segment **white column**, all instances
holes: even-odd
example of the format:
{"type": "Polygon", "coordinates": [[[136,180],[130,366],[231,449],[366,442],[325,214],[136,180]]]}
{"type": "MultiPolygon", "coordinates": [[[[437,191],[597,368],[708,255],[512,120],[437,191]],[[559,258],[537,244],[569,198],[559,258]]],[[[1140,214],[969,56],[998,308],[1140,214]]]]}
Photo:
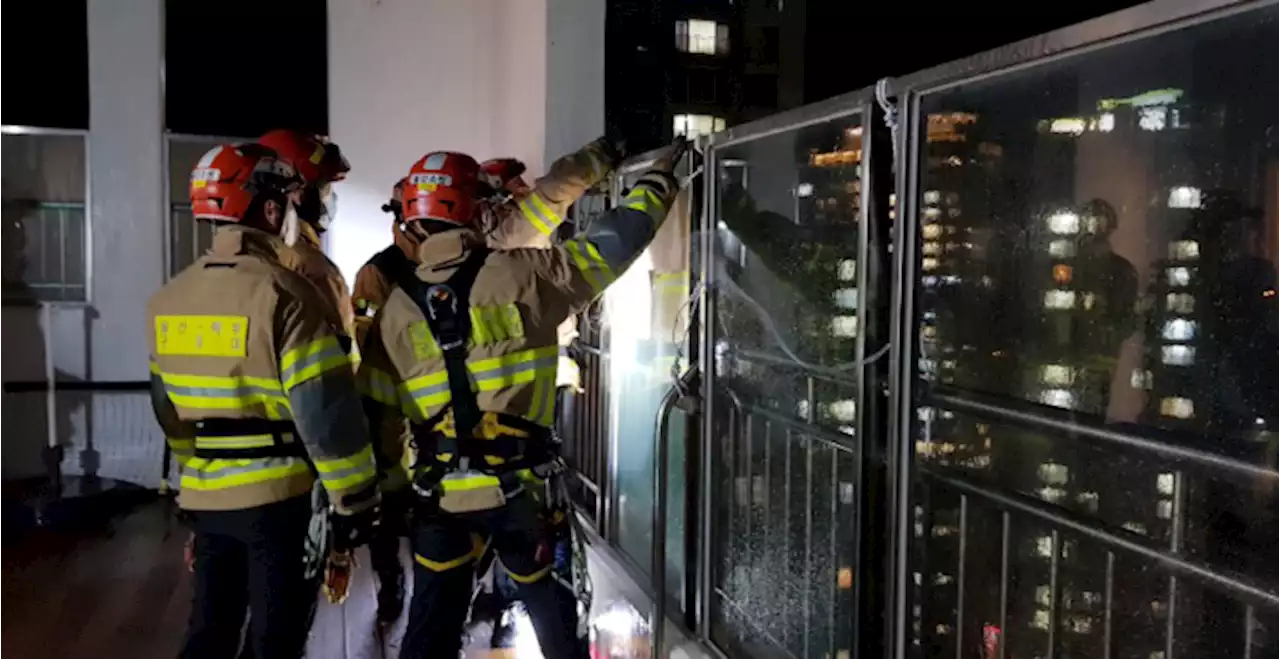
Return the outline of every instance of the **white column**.
{"type": "Polygon", "coordinates": [[[531,176],[541,174],[549,160],[603,133],[604,0],[330,0],[328,7],[330,133],[350,159],[353,170],[339,189],[339,213],[330,233],[330,255],[350,280],[368,257],[391,242],[390,218],[379,210],[394,184],[422,154],[432,150],[458,150],[480,159],[503,156],[519,158],[529,166],[531,176]]]}
{"type": "Polygon", "coordinates": [[[162,204],[166,175],[162,160],[163,107],[162,73],[163,45],[163,0],[88,0],[90,123],[88,154],[90,185],[90,337],[91,360],[89,378],[105,381],[142,380],[148,376],[148,326],[145,307],[148,296],[163,284],[166,210],[162,204]]]}

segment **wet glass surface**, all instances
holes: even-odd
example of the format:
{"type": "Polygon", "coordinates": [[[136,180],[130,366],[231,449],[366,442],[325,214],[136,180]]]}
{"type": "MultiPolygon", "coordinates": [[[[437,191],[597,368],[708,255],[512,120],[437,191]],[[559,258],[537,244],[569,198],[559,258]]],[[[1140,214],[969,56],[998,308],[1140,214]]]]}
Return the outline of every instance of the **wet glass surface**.
{"type": "MultiPolygon", "coordinates": [[[[671,366],[686,349],[683,309],[688,297],[690,219],[687,211],[673,210],[652,244],[606,291],[601,319],[609,359],[610,418],[615,420],[609,430],[616,476],[615,487],[616,541],[637,567],[646,573],[652,570],[655,440],[658,414],[663,397],[672,386],[671,366]]],[[[683,480],[687,446],[682,418],[674,416],[669,424],[667,532],[666,555],[669,591],[682,594],[683,570],[684,495],[683,480]]],[[[622,188],[629,189],[644,171],[622,177],[622,188]]],[[[688,174],[688,160],[677,166],[677,175],[688,174]]]]}
{"type": "MultiPolygon", "coordinates": [[[[920,391],[944,384],[949,392],[1024,411],[1070,410],[1082,422],[1182,445],[1275,470],[1277,438],[1277,70],[1257,65],[1259,53],[1274,53],[1278,10],[1271,6],[926,95],[920,103],[919,260],[920,391]]],[[[925,656],[1111,657],[1237,656],[1275,652],[1274,608],[1252,612],[1238,595],[1171,576],[1154,564],[1016,512],[1007,521],[994,506],[922,483],[916,496],[917,646],[925,656]]],[[[939,406],[918,408],[916,455],[920,466],[1023,495],[1274,592],[1277,576],[1277,479],[1173,462],[1161,456],[1068,434],[1012,427],[939,406]]]]}
{"type": "Polygon", "coordinates": [[[721,645],[748,656],[845,657],[853,646],[854,559],[856,515],[856,379],[860,176],[862,128],[856,114],[716,150],[717,198],[711,292],[716,302],[716,375],[733,395],[716,402],[718,451],[714,455],[713,637],[721,645]]]}

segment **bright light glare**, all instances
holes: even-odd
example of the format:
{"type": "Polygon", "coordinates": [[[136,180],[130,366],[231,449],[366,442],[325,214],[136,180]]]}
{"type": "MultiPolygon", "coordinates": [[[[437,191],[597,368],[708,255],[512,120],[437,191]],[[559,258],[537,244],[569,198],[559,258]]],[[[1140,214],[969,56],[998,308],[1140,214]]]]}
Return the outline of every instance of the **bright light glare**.
{"type": "Polygon", "coordinates": [[[509,610],[506,614],[512,616],[515,625],[514,640],[514,651],[516,659],[544,659],[530,619],[525,612],[523,606],[517,606],[509,610]]]}
{"type": "Polygon", "coordinates": [[[596,618],[591,622],[593,627],[617,637],[627,637],[635,634],[645,621],[633,610],[625,606],[618,606],[607,611],[596,618]]]}

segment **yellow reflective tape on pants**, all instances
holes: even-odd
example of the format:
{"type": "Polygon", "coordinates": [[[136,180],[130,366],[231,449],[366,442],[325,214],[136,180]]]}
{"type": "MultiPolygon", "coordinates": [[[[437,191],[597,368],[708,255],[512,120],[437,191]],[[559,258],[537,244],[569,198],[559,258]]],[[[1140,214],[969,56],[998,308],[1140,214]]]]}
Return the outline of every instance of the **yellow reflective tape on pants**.
{"type": "Polygon", "coordinates": [[[277,381],[268,378],[208,376],[161,373],[160,376],[168,397],[175,406],[197,410],[214,410],[218,411],[237,410],[245,412],[247,417],[263,415],[272,420],[292,418],[290,404],[277,381]]]}
{"type": "Polygon", "coordinates": [[[342,348],[336,337],[331,335],[316,340],[304,346],[287,351],[280,359],[281,381],[286,392],[296,386],[336,368],[350,368],[350,358],[342,348]]]}
{"type": "Polygon", "coordinates": [[[212,460],[201,458],[190,458],[182,466],[181,488],[204,491],[224,489],[285,479],[310,472],[310,467],[305,460],[291,458],[276,458],[249,460],[212,460]]]}
{"type": "Polygon", "coordinates": [[[554,565],[549,564],[531,575],[520,575],[503,566],[508,575],[515,581],[519,583],[528,584],[535,583],[548,575],[554,565]]]}
{"type": "Polygon", "coordinates": [[[604,259],[594,244],[588,241],[585,245],[588,257],[594,265],[596,265],[602,274],[606,285],[613,282],[616,278],[608,261],[604,259]]]}
{"type": "Polygon", "coordinates": [[[455,492],[468,491],[496,487],[500,487],[500,483],[498,478],[494,476],[483,474],[476,474],[478,475],[460,476],[452,475],[447,479],[441,481],[440,486],[442,490],[455,492]]]}
{"type": "Polygon", "coordinates": [[[466,565],[483,555],[488,543],[482,542],[479,536],[472,533],[471,537],[473,546],[469,552],[459,557],[446,561],[435,561],[415,552],[414,557],[416,562],[435,572],[442,572],[466,565]]]}

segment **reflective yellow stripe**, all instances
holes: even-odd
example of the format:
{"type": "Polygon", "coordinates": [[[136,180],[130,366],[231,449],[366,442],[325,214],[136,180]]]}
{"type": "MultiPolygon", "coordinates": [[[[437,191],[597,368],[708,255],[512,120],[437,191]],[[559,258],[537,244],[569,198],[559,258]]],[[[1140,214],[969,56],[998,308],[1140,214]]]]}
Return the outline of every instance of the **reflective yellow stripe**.
{"type": "Polygon", "coordinates": [[[471,537],[473,546],[471,551],[457,558],[442,562],[429,559],[415,552],[414,557],[416,562],[435,572],[442,572],[466,565],[483,554],[488,544],[482,542],[479,536],[472,533],[471,537]]]}
{"type": "Polygon", "coordinates": [[[440,482],[440,486],[443,490],[455,492],[466,491],[496,487],[500,487],[500,483],[497,477],[481,474],[476,475],[451,477],[445,479],[440,482]]]}
{"type": "Polygon", "coordinates": [[[526,219],[534,226],[537,231],[543,235],[550,235],[562,220],[541,198],[536,192],[519,201],[517,205],[526,219]]]}
{"type": "Polygon", "coordinates": [[[211,460],[200,458],[192,458],[183,463],[183,472],[180,485],[184,489],[205,491],[224,489],[290,478],[298,475],[310,473],[310,466],[303,460],[291,458],[277,458],[258,460],[211,460]]]}
{"type": "Polygon", "coordinates": [[[217,411],[239,410],[246,416],[262,416],[275,420],[291,418],[291,407],[278,382],[272,379],[243,376],[203,376],[159,372],[169,399],[175,406],[194,410],[217,411]]]}
{"type": "Polygon", "coordinates": [[[531,575],[521,575],[514,572],[507,568],[504,563],[504,569],[513,580],[525,584],[530,584],[540,580],[549,574],[553,566],[551,563],[531,575]]]}
{"type": "MultiPolygon", "coordinates": [[[[496,391],[519,384],[534,382],[540,377],[554,380],[558,355],[558,346],[548,346],[521,351],[502,356],[469,362],[468,368],[474,379],[476,390],[482,392],[496,391]]],[[[417,413],[412,416],[423,419],[431,417],[437,409],[451,400],[447,373],[442,369],[405,382],[403,392],[417,413]]]]}
{"type": "Polygon", "coordinates": [[[655,222],[662,220],[667,210],[664,201],[646,185],[635,186],[623,201],[624,206],[628,209],[641,211],[653,218],[655,222]]]}
{"type": "Polygon", "coordinates": [[[345,489],[352,488],[365,482],[374,480],[377,476],[377,470],[372,451],[372,446],[367,445],[362,450],[351,456],[338,458],[317,458],[313,456],[313,462],[315,467],[326,487],[330,489],[345,489]]]}
{"type": "MultiPolygon", "coordinates": [[[[268,447],[274,445],[274,436],[267,434],[224,437],[196,437],[195,442],[195,447],[205,449],[232,449],[268,447]]],[[[281,436],[287,441],[291,441],[293,436],[287,433],[281,436]]]]}
{"type": "Polygon", "coordinates": [[[578,269],[595,292],[599,293],[603,291],[606,285],[601,279],[599,274],[592,266],[584,254],[583,243],[587,242],[581,239],[573,239],[563,243],[569,253],[578,269]]]}
{"type": "Polygon", "coordinates": [[[159,375],[161,372],[159,367],[157,363],[153,360],[149,362],[149,369],[151,374],[159,375]]]}
{"type": "Polygon", "coordinates": [[[358,380],[358,385],[362,394],[378,402],[388,406],[397,406],[400,401],[393,378],[385,372],[373,367],[363,366],[360,372],[361,376],[358,380]]]}
{"type": "Polygon", "coordinates": [[[286,351],[280,360],[281,380],[286,391],[336,368],[350,368],[350,358],[343,349],[335,336],[330,335],[316,340],[303,346],[286,351]]]}
{"type": "MultiPolygon", "coordinates": [[[[512,304],[490,306],[472,307],[469,311],[471,326],[470,345],[477,346],[491,345],[500,341],[525,337],[523,322],[518,307],[512,304]]],[[[413,322],[408,329],[410,341],[413,346],[415,358],[426,359],[440,356],[441,352],[426,320],[413,322]]]]}

